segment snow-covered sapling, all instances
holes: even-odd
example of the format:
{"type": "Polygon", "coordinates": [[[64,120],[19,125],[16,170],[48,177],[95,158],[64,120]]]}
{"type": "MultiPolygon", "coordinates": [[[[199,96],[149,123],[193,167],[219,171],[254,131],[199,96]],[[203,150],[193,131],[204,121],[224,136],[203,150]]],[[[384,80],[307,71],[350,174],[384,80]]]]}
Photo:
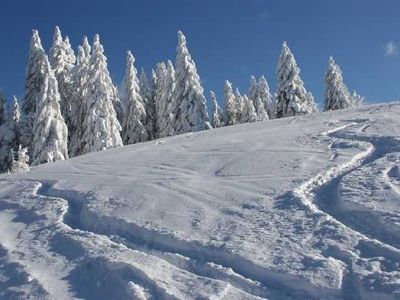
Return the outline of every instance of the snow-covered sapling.
{"type": "Polygon", "coordinates": [[[20,145],[17,154],[18,155],[13,155],[14,157],[13,162],[11,168],[11,173],[20,173],[27,172],[30,170],[28,162],[29,162],[29,157],[27,153],[27,148],[22,148],[20,145]]]}
{"type": "Polygon", "coordinates": [[[214,92],[210,90],[210,94],[213,112],[212,117],[211,124],[213,128],[218,128],[223,126],[224,125],[223,118],[223,114],[221,109],[219,105],[218,104],[216,96],[214,92]]]}
{"type": "Polygon", "coordinates": [[[226,79],[224,89],[225,117],[224,115],[225,125],[228,126],[237,124],[237,114],[235,96],[233,92],[232,83],[227,80],[226,79]]]}

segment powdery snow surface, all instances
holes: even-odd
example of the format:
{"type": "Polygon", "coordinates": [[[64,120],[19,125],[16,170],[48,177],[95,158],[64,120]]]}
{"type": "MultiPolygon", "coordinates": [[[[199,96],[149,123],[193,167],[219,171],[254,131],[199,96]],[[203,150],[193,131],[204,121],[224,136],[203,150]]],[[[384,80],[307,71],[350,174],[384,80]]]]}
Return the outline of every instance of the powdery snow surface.
{"type": "Polygon", "coordinates": [[[73,298],[102,299],[400,299],[400,102],[361,108],[248,124],[189,134],[123,147],[35,167],[28,174],[0,175],[0,299],[69,299],[73,298]]]}

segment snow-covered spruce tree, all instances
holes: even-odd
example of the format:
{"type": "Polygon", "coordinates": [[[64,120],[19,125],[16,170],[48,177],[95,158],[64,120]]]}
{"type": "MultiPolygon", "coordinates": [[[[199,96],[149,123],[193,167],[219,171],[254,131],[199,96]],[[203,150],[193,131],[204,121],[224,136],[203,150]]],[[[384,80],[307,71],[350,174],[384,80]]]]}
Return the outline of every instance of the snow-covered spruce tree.
{"type": "Polygon", "coordinates": [[[9,124],[7,121],[6,123],[0,126],[0,173],[8,171],[10,169],[13,159],[12,147],[12,143],[14,136],[14,132],[10,129],[9,124]]]}
{"type": "Polygon", "coordinates": [[[18,126],[20,119],[21,115],[20,110],[20,108],[17,97],[14,94],[13,99],[13,103],[12,108],[10,114],[11,112],[11,119],[15,126],[16,127],[18,126]]]}
{"type": "Polygon", "coordinates": [[[20,129],[21,137],[21,143],[23,147],[28,147],[28,151],[31,151],[31,146],[33,135],[33,126],[36,110],[36,104],[40,97],[42,97],[42,87],[46,78],[48,61],[47,56],[42,46],[38,31],[33,29],[30,45],[28,64],[26,69],[25,92],[22,104],[21,111],[20,129]]]}
{"type": "Polygon", "coordinates": [[[64,40],[65,48],[66,49],[67,63],[73,66],[74,65],[76,61],[76,57],[73,49],[70,43],[69,38],[67,35],[64,40]]]}
{"type": "Polygon", "coordinates": [[[19,134],[19,120],[20,116],[19,107],[16,97],[14,95],[14,101],[10,115],[6,114],[7,109],[6,102],[4,102],[4,117],[2,125],[0,125],[0,172],[4,172],[9,170],[13,161],[13,152],[18,150],[19,134]]]}
{"type": "Polygon", "coordinates": [[[276,115],[277,118],[286,117],[311,113],[315,111],[315,104],[311,102],[313,100],[309,93],[305,90],[304,84],[300,76],[300,70],[298,67],[293,55],[285,41],[282,46],[282,50],[278,61],[277,72],[277,86],[278,84],[277,92],[276,115]]]}
{"type": "Polygon", "coordinates": [[[166,66],[164,62],[156,64],[156,76],[157,78],[155,82],[154,91],[155,112],[156,114],[156,125],[155,136],[156,138],[160,137],[160,132],[165,128],[166,122],[164,119],[168,106],[168,98],[166,92],[166,66]]]}
{"type": "Polygon", "coordinates": [[[44,78],[40,87],[41,91],[41,95],[37,99],[37,109],[33,126],[32,155],[32,165],[37,165],[54,161],[68,159],[68,149],[67,145],[68,141],[68,130],[61,113],[60,104],[60,97],[57,80],[46,57],[45,61],[44,78]]]}
{"type": "Polygon", "coordinates": [[[134,65],[135,59],[130,50],[127,53],[127,64],[124,82],[124,95],[126,98],[124,102],[127,104],[127,113],[122,128],[122,135],[124,144],[131,144],[146,141],[148,140],[148,133],[145,127],[146,117],[146,113],[142,97],[140,93],[139,82],[137,75],[137,71],[134,65]]]}
{"type": "Polygon", "coordinates": [[[250,83],[248,91],[248,98],[254,102],[255,100],[258,95],[258,84],[256,79],[255,76],[252,75],[250,78],[250,83]]]}
{"type": "Polygon", "coordinates": [[[88,39],[85,35],[83,38],[83,40],[82,47],[84,51],[85,57],[90,58],[91,54],[91,47],[89,43],[88,39]]]}
{"type": "MultiPolygon", "coordinates": [[[[258,95],[262,103],[263,103],[264,109],[268,115],[268,118],[271,119],[275,118],[275,103],[271,94],[270,91],[268,83],[264,76],[261,76],[259,80],[258,87],[258,95]]],[[[258,111],[257,109],[256,107],[256,111],[258,111]]]]}
{"type": "Polygon", "coordinates": [[[139,81],[140,93],[144,102],[145,109],[146,113],[146,122],[145,126],[147,130],[148,134],[150,140],[154,139],[156,135],[156,125],[155,92],[157,84],[157,78],[156,73],[152,68],[152,73],[151,88],[149,85],[146,73],[143,68],[140,76],[139,81]]]}
{"type": "Polygon", "coordinates": [[[307,100],[308,106],[310,110],[311,113],[315,113],[318,112],[317,104],[316,104],[313,94],[311,92],[307,92],[307,100]]]}
{"type": "Polygon", "coordinates": [[[253,103],[247,96],[248,95],[244,95],[243,98],[244,107],[243,112],[243,123],[250,123],[258,121],[257,116],[253,103]]]}
{"type": "Polygon", "coordinates": [[[210,95],[212,106],[213,112],[211,122],[212,127],[214,128],[218,128],[223,126],[224,125],[223,118],[223,114],[221,109],[219,105],[218,104],[216,96],[214,92],[212,91],[210,91],[210,95]]]}
{"type": "Polygon", "coordinates": [[[7,119],[6,97],[5,96],[1,91],[0,94],[0,126],[6,123],[7,119]]]}
{"type": "MultiPolygon", "coordinates": [[[[249,100],[253,102],[253,105],[255,109],[257,117],[257,121],[263,121],[269,119],[267,112],[266,112],[264,104],[261,99],[259,91],[259,86],[255,77],[251,76],[250,80],[250,84],[248,92],[249,96],[249,100]]],[[[265,95],[264,93],[263,96],[265,95]]]]}
{"type": "Polygon", "coordinates": [[[11,146],[14,151],[18,151],[19,147],[20,139],[20,130],[19,126],[20,118],[20,109],[18,101],[15,95],[13,97],[13,103],[9,119],[9,127],[13,133],[13,139],[11,145],[11,146]]]}
{"type": "Polygon", "coordinates": [[[17,155],[13,155],[13,161],[11,167],[11,173],[18,173],[27,172],[30,170],[28,162],[29,162],[29,157],[27,153],[27,148],[21,148],[21,146],[20,145],[17,152],[17,155]]]}
{"type": "Polygon", "coordinates": [[[7,109],[6,104],[6,99],[4,95],[0,95],[0,103],[2,110],[2,122],[0,125],[0,172],[4,172],[8,171],[12,163],[13,158],[12,155],[12,144],[14,137],[14,133],[10,125],[9,119],[6,113],[7,109]]]}
{"type": "Polygon", "coordinates": [[[175,134],[182,134],[182,133],[199,131],[211,128],[207,111],[206,100],[203,93],[203,88],[201,85],[199,76],[194,62],[186,46],[186,39],[183,33],[179,30],[178,35],[178,40],[176,64],[176,72],[175,76],[176,80],[174,95],[176,101],[175,124],[175,134]]]}
{"type": "Polygon", "coordinates": [[[175,81],[175,71],[172,63],[169,59],[167,62],[167,66],[165,82],[165,90],[167,106],[163,116],[163,121],[159,133],[159,137],[163,137],[170,136],[174,135],[174,128],[175,122],[174,124],[175,118],[174,113],[176,109],[176,102],[174,97],[175,81]]]}
{"type": "Polygon", "coordinates": [[[227,80],[225,81],[224,92],[225,113],[224,118],[226,127],[227,126],[233,125],[237,124],[237,118],[236,105],[235,96],[233,92],[232,84],[227,80]]]}
{"type": "Polygon", "coordinates": [[[87,84],[90,53],[90,48],[86,36],[84,39],[84,46],[79,46],[76,64],[72,71],[72,75],[71,77],[73,90],[71,101],[71,127],[72,131],[69,145],[69,154],[72,158],[80,153],[81,142],[83,133],[83,122],[87,112],[87,104],[85,101],[85,97],[87,89],[87,84]]]}
{"type": "Polygon", "coordinates": [[[257,118],[255,119],[258,121],[264,121],[269,119],[268,113],[267,113],[263,104],[261,100],[261,97],[257,96],[253,102],[253,104],[256,114],[257,118]]]}
{"type": "Polygon", "coordinates": [[[99,35],[95,35],[92,52],[89,63],[89,69],[87,83],[87,89],[85,97],[85,102],[87,106],[83,124],[83,131],[81,143],[81,154],[97,151],[101,151],[110,148],[122,146],[122,141],[120,133],[121,127],[116,115],[113,105],[113,92],[114,86],[112,83],[107,67],[107,60],[103,53],[103,47],[100,43],[99,35]]]}
{"type": "Polygon", "coordinates": [[[174,113],[176,104],[174,100],[173,95],[175,84],[175,71],[172,62],[169,60],[165,66],[165,63],[161,63],[157,65],[156,74],[157,77],[155,91],[156,113],[157,126],[156,130],[158,138],[174,135],[174,113]]]}
{"type": "Polygon", "coordinates": [[[240,92],[238,88],[236,88],[235,92],[235,96],[236,114],[236,119],[238,124],[244,123],[243,110],[244,112],[244,101],[243,97],[240,92]]]}
{"type": "Polygon", "coordinates": [[[70,137],[73,132],[70,119],[71,113],[71,104],[72,92],[71,71],[74,65],[75,61],[75,56],[72,49],[67,37],[63,42],[62,36],[60,30],[58,26],[55,26],[55,32],[53,38],[53,43],[49,51],[49,61],[56,77],[58,84],[58,88],[61,98],[60,102],[61,112],[64,119],[67,125],[69,131],[70,137]]]}
{"type": "Polygon", "coordinates": [[[125,116],[124,110],[124,106],[121,100],[118,92],[118,88],[114,85],[112,87],[112,100],[113,106],[117,116],[117,118],[120,124],[121,124],[124,122],[125,116]]]}
{"type": "Polygon", "coordinates": [[[342,73],[340,68],[331,56],[329,59],[328,69],[325,75],[324,81],[325,83],[325,99],[324,110],[334,110],[348,108],[354,106],[354,101],[347,88],[343,81],[342,73]]]}

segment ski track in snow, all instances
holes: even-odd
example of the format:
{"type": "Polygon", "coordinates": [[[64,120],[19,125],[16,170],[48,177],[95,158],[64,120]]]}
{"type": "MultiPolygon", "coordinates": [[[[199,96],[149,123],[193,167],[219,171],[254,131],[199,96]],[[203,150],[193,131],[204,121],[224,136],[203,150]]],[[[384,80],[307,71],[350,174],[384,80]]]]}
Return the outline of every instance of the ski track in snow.
{"type": "MultiPolygon", "coordinates": [[[[346,211],[338,211],[338,185],[343,177],[393,152],[400,152],[400,140],[394,137],[369,135],[365,132],[375,122],[369,119],[343,120],[347,123],[320,134],[317,139],[331,139],[330,147],[333,153],[329,160],[334,161],[339,155],[334,142],[354,142],[362,150],[347,161],[314,176],[286,195],[281,196],[297,202],[323,221],[329,222],[340,228],[353,233],[358,237],[358,245],[350,255],[338,249],[331,249],[322,253],[326,257],[332,257],[347,266],[346,274],[344,274],[340,294],[334,291],[317,287],[303,279],[275,272],[259,266],[242,256],[196,241],[189,241],[155,229],[148,228],[114,217],[98,215],[90,211],[86,206],[88,198],[95,197],[94,193],[79,193],[75,191],[55,189],[56,181],[41,181],[35,195],[46,200],[55,200],[59,199],[68,205],[63,211],[61,221],[66,228],[78,234],[87,233],[107,242],[108,247],[123,247],[157,258],[184,272],[190,273],[196,278],[202,278],[226,284],[226,291],[222,291],[215,299],[229,298],[229,287],[241,292],[244,298],[253,299],[267,298],[276,299],[296,298],[301,299],[317,299],[321,297],[340,297],[344,299],[374,299],[375,295],[363,289],[353,269],[353,257],[366,258],[374,256],[400,263],[399,242],[389,237],[381,237],[345,215],[346,211]],[[357,129],[349,132],[349,128],[357,129]]],[[[114,284],[118,280],[127,282],[133,299],[178,299],[141,271],[127,264],[109,262],[100,257],[96,259],[92,257],[87,263],[95,266],[99,272],[105,272],[105,276],[114,284]]],[[[27,284],[34,284],[33,290],[37,290],[43,294],[51,293],[29,269],[20,272],[26,277],[34,279],[25,280],[27,284]]],[[[196,171],[164,164],[154,167],[172,173],[171,179],[174,172],[189,176],[196,176],[196,171]]],[[[229,163],[215,171],[215,176],[238,178],[242,183],[260,175],[228,175],[223,172],[229,163]]],[[[165,143],[161,140],[139,149],[135,151],[144,151],[165,143]]],[[[177,185],[173,187],[180,193],[193,193],[195,199],[197,191],[191,191],[177,185]]],[[[8,269],[12,262],[1,263],[1,258],[8,252],[0,247],[0,264],[8,269]]],[[[397,186],[390,182],[391,168],[386,173],[387,179],[393,190],[399,193],[397,186]]],[[[121,294],[120,299],[124,298],[128,294],[121,294]]],[[[3,193],[7,193],[8,189],[2,189],[3,193]]],[[[389,296],[383,299],[396,299],[389,296]]],[[[3,205],[8,205],[6,201],[2,201],[3,205]]],[[[163,188],[158,181],[158,187],[163,188]]],[[[33,212],[23,211],[28,214],[33,212]]]]}
{"type": "MultiPolygon", "coordinates": [[[[315,205],[310,205],[314,210],[316,205],[320,211],[323,211],[343,225],[349,227],[360,234],[363,238],[370,239],[377,241],[384,246],[400,252],[397,244],[392,241],[381,241],[379,236],[374,236],[367,231],[363,232],[363,228],[353,228],[351,224],[345,224],[348,222],[345,218],[341,220],[342,215],[333,215],[335,207],[329,210],[330,203],[325,203],[320,199],[330,197],[330,202],[337,205],[338,195],[337,196],[338,184],[342,178],[355,170],[373,162],[386,155],[395,152],[400,152],[400,139],[393,137],[362,136],[351,133],[345,133],[341,134],[342,129],[352,126],[357,125],[357,123],[352,123],[323,134],[334,138],[361,142],[368,144],[367,149],[353,157],[349,162],[325,173],[318,176],[310,181],[319,183],[315,186],[309,181],[305,186],[300,187],[300,193],[307,195],[312,199],[311,202],[315,205]],[[336,194],[327,193],[327,191],[336,191],[336,194]],[[325,206],[317,206],[320,201],[325,206]]],[[[365,129],[372,125],[368,124],[361,127],[360,132],[365,132],[365,129]]],[[[311,201],[306,201],[307,204],[311,201]]]]}
{"type": "MultiPolygon", "coordinates": [[[[319,174],[309,180],[293,191],[293,195],[300,200],[301,203],[317,214],[322,214],[330,221],[351,231],[354,231],[360,238],[358,245],[361,251],[364,247],[366,252],[369,252],[367,258],[375,256],[378,257],[385,257],[399,265],[400,259],[400,252],[398,241],[390,240],[383,241],[379,234],[375,234],[364,228],[362,222],[366,220],[358,220],[360,226],[354,226],[354,219],[346,219],[346,212],[335,213],[336,207],[338,204],[338,186],[342,178],[355,170],[373,162],[378,159],[393,152],[400,152],[400,140],[394,137],[376,136],[370,136],[362,135],[371,125],[374,121],[361,119],[363,120],[357,120],[322,133],[321,135],[340,140],[344,140],[355,141],[363,143],[366,149],[352,157],[350,161],[319,174]],[[367,121],[369,123],[360,127],[357,133],[344,131],[348,128],[356,126],[367,121]]],[[[348,255],[339,252],[335,253],[337,249],[333,249],[325,254],[345,263],[348,269],[342,284],[343,299],[362,299],[367,296],[360,285],[357,278],[353,273],[352,269],[351,260],[348,255]]],[[[337,156],[335,152],[331,159],[333,159],[337,156]]],[[[329,146],[332,148],[333,143],[329,146]]]]}

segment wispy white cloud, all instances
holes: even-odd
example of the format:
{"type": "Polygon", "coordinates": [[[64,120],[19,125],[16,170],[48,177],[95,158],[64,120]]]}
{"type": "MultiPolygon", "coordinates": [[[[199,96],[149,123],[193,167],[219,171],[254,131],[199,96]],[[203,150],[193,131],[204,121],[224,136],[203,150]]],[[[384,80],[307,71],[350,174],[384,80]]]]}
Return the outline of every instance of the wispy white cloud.
{"type": "Polygon", "coordinates": [[[392,57],[397,56],[398,52],[398,44],[392,41],[389,41],[385,46],[385,51],[384,55],[388,57],[392,57]]]}
{"type": "Polygon", "coordinates": [[[258,15],[258,21],[264,21],[268,19],[268,12],[266,10],[262,10],[258,15]]]}

